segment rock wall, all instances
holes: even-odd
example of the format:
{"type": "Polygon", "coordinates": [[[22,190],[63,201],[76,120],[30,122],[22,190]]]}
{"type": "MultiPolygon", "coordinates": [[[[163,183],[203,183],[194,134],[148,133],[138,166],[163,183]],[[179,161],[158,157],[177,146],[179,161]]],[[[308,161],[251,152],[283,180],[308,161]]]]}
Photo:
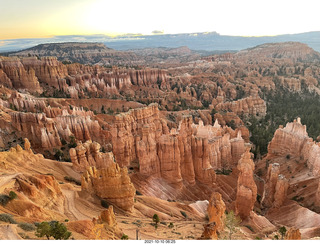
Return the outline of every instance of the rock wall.
{"type": "Polygon", "coordinates": [[[114,157],[112,152],[106,153],[104,153],[100,152],[101,147],[99,143],[90,141],[86,141],[83,145],[80,141],[80,144],[79,142],[76,148],[72,148],[69,150],[70,158],[73,164],[73,169],[77,171],[82,172],[86,171],[88,167],[94,167],[98,169],[104,168],[108,168],[114,161],[114,157]]]}
{"type": "Polygon", "coordinates": [[[291,228],[286,232],[285,237],[284,239],[287,240],[301,240],[301,233],[299,229],[293,228],[291,228]]]}
{"type": "Polygon", "coordinates": [[[234,167],[237,161],[244,151],[244,142],[240,131],[235,138],[230,138],[229,128],[222,128],[216,120],[215,126],[207,125],[205,126],[201,120],[198,125],[193,124],[192,117],[188,116],[183,117],[179,124],[178,129],[173,129],[169,132],[166,122],[159,117],[159,111],[156,104],[152,104],[147,107],[130,111],[116,116],[111,130],[113,149],[116,161],[122,166],[127,166],[137,161],[139,162],[140,172],[145,175],[149,175],[160,176],[171,183],[178,183],[184,180],[193,185],[197,181],[207,184],[215,182],[215,169],[234,167]]]}
{"type": "Polygon", "coordinates": [[[289,155],[290,156],[302,158],[306,160],[308,165],[314,176],[320,176],[320,144],[315,143],[312,138],[309,137],[306,131],[306,126],[301,124],[300,118],[296,118],[298,119],[291,123],[287,123],[286,127],[280,126],[276,131],[273,138],[268,146],[268,153],[267,158],[270,159],[274,157],[285,156],[289,155]]]}
{"type": "Polygon", "coordinates": [[[131,70],[114,68],[108,69],[97,66],[89,66],[78,64],[73,64],[65,65],[58,61],[56,57],[43,57],[40,59],[34,57],[24,57],[20,59],[15,57],[0,57],[0,83],[8,87],[18,89],[23,89],[33,93],[42,93],[42,91],[48,92],[48,87],[61,93],[62,92],[73,98],[78,98],[86,93],[103,97],[115,94],[119,94],[119,90],[132,85],[143,86],[166,87],[166,71],[157,69],[131,70]]]}
{"type": "Polygon", "coordinates": [[[16,89],[23,89],[41,93],[42,91],[38,78],[36,77],[35,70],[29,67],[25,67],[22,63],[20,59],[16,58],[0,57],[0,61],[1,77],[1,81],[6,85],[9,87],[12,87],[16,89]],[[9,82],[8,78],[9,78],[11,82],[9,82]]]}
{"type": "Polygon", "coordinates": [[[116,163],[112,163],[109,167],[105,168],[97,169],[94,167],[89,167],[86,172],[82,175],[81,186],[82,190],[91,194],[93,193],[99,197],[105,199],[112,204],[124,210],[129,211],[133,211],[135,191],[136,192],[134,185],[132,184],[126,167],[122,168],[116,163]]]}
{"type": "Polygon", "coordinates": [[[239,115],[243,114],[248,115],[260,116],[264,116],[266,115],[266,111],[267,109],[265,101],[259,97],[254,97],[250,96],[242,99],[230,102],[223,102],[216,105],[215,108],[217,110],[225,110],[233,112],[239,115]]]}
{"type": "Polygon", "coordinates": [[[287,191],[289,187],[289,185],[288,181],[284,176],[280,174],[280,165],[276,163],[269,165],[267,175],[264,193],[262,201],[262,205],[268,208],[273,207],[280,208],[278,207],[282,206],[287,196],[287,191]]]}
{"type": "Polygon", "coordinates": [[[249,216],[251,211],[253,210],[254,204],[256,200],[257,194],[257,187],[255,183],[253,175],[255,166],[252,157],[252,153],[250,153],[250,148],[247,148],[245,153],[244,153],[239,161],[238,166],[239,173],[237,187],[237,192],[235,206],[236,214],[240,216],[242,220],[245,219],[249,216]]]}

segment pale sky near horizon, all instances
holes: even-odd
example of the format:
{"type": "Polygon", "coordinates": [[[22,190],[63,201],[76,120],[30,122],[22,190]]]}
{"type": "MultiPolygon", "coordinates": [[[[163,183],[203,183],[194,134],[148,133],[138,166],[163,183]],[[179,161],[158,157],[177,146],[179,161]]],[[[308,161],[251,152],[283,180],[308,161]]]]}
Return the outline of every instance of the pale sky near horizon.
{"type": "Polygon", "coordinates": [[[319,0],[305,0],[301,1],[289,0],[166,0],[159,1],[149,0],[30,0],[0,0],[0,39],[32,38],[47,37],[58,35],[118,34],[133,33],[151,34],[153,30],[163,31],[168,34],[177,33],[209,32],[215,31],[222,35],[257,36],[301,33],[311,31],[320,31],[319,0]]]}

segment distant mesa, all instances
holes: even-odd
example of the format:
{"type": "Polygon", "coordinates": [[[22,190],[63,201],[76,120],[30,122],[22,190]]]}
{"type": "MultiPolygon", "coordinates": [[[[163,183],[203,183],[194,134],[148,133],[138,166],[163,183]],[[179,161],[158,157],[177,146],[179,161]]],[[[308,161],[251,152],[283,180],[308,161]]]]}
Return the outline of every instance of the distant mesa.
{"type": "Polygon", "coordinates": [[[307,45],[302,43],[296,42],[282,42],[278,43],[268,43],[256,46],[252,48],[246,49],[241,51],[236,54],[237,57],[255,58],[260,59],[262,58],[289,59],[296,61],[306,61],[311,62],[320,60],[320,54],[307,45]]]}

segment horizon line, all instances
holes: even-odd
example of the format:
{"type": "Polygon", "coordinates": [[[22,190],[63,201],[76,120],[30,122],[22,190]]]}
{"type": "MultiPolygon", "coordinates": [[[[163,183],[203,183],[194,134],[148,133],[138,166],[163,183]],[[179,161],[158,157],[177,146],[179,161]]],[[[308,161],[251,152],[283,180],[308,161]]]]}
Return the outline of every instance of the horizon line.
{"type": "Polygon", "coordinates": [[[215,31],[194,32],[172,33],[158,33],[154,34],[152,33],[148,34],[136,33],[119,33],[117,34],[113,33],[105,34],[101,33],[93,34],[81,34],[59,35],[53,35],[42,37],[28,37],[16,38],[0,39],[2,41],[20,40],[39,39],[47,39],[59,37],[74,37],[97,36],[106,37],[111,39],[125,37],[134,37],[153,36],[157,36],[174,35],[195,34],[215,34],[221,36],[242,37],[248,38],[255,37],[253,38],[266,37],[273,37],[287,35],[292,35],[303,34],[307,33],[320,32],[320,30],[316,30],[314,31],[310,31],[293,33],[289,33],[269,35],[230,35],[221,34],[215,31]]]}

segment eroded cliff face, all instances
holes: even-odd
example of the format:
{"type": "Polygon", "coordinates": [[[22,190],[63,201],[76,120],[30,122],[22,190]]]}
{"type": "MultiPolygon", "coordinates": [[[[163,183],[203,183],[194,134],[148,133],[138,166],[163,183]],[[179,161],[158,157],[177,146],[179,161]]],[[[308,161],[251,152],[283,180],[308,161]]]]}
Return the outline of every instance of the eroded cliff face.
{"type": "Polygon", "coordinates": [[[164,120],[159,118],[159,111],[156,104],[151,104],[148,107],[129,111],[128,113],[123,113],[116,116],[111,130],[113,149],[116,161],[122,166],[134,165],[137,160],[140,167],[139,171],[141,174],[148,175],[160,176],[171,183],[178,183],[185,179],[189,184],[193,184],[197,181],[207,184],[215,182],[215,169],[228,168],[233,168],[244,151],[244,141],[239,130],[235,138],[230,138],[229,127],[222,128],[216,120],[215,126],[207,125],[205,126],[201,120],[198,125],[193,123],[191,116],[186,116],[181,120],[177,129],[173,129],[169,132],[168,126],[164,120]]]}
{"type": "Polygon", "coordinates": [[[83,145],[80,141],[80,144],[79,142],[76,148],[71,148],[69,151],[71,161],[73,164],[73,169],[74,169],[79,172],[83,172],[87,170],[87,168],[92,167],[94,167],[98,169],[104,168],[108,168],[114,161],[114,157],[112,152],[106,153],[104,153],[100,152],[101,145],[99,143],[90,141],[86,141],[83,145]]]}
{"type": "Polygon", "coordinates": [[[238,167],[239,173],[237,187],[237,193],[235,205],[236,213],[238,215],[243,219],[245,219],[249,216],[251,211],[253,210],[254,204],[256,200],[257,194],[257,187],[254,181],[253,173],[255,168],[254,163],[252,159],[252,153],[250,153],[250,148],[247,148],[245,152],[242,156],[238,163],[238,167]]]}
{"type": "Polygon", "coordinates": [[[272,140],[268,146],[268,153],[267,158],[271,159],[277,157],[283,157],[289,155],[295,157],[300,157],[306,161],[309,168],[312,172],[314,176],[320,176],[320,160],[319,156],[320,154],[320,145],[313,141],[313,139],[309,137],[306,131],[306,126],[301,124],[300,118],[296,118],[298,119],[291,123],[287,123],[286,127],[280,126],[276,131],[272,140]]]}
{"type": "Polygon", "coordinates": [[[299,229],[293,228],[291,228],[286,232],[285,237],[284,239],[287,240],[301,240],[301,233],[299,229]]]}
{"type": "Polygon", "coordinates": [[[42,91],[38,78],[36,77],[35,70],[29,67],[25,67],[19,58],[14,58],[0,57],[0,61],[1,77],[2,77],[1,81],[5,83],[2,83],[8,87],[12,87],[16,89],[23,89],[41,93],[42,91]],[[8,77],[10,79],[10,83],[8,79],[8,77]]]}
{"type": "Polygon", "coordinates": [[[237,114],[238,115],[244,114],[245,115],[264,116],[266,115],[266,111],[267,109],[265,101],[259,97],[254,97],[250,96],[242,99],[230,102],[222,102],[216,105],[215,108],[217,110],[225,110],[233,112],[237,114]]]}
{"type": "Polygon", "coordinates": [[[7,87],[26,90],[32,93],[36,93],[40,94],[44,91],[43,95],[48,96],[61,96],[75,98],[87,96],[94,96],[103,97],[115,95],[119,95],[120,90],[126,88],[130,88],[131,85],[144,86],[166,87],[166,82],[167,78],[166,71],[157,69],[146,69],[142,70],[124,69],[112,68],[114,69],[108,69],[98,66],[87,66],[79,64],[71,64],[65,65],[58,61],[56,57],[43,57],[39,59],[36,57],[25,57],[20,59],[15,57],[0,57],[0,82],[7,87]]]}
{"type": "Polygon", "coordinates": [[[132,211],[134,204],[134,198],[136,191],[128,175],[128,171],[126,167],[121,168],[118,164],[113,162],[109,167],[105,168],[97,169],[94,167],[89,167],[86,172],[82,175],[81,186],[82,191],[88,192],[90,194],[94,194],[101,198],[103,198],[120,208],[128,211],[132,211]]]}

